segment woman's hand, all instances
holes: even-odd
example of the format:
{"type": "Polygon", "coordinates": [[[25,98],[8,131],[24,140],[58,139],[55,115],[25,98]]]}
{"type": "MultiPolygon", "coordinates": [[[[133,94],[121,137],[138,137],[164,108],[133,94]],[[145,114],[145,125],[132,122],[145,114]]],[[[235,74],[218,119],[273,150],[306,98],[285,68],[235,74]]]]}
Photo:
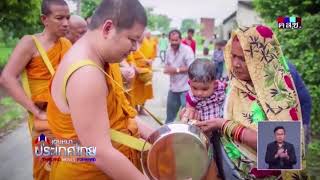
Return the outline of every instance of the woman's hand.
{"type": "Polygon", "coordinates": [[[199,127],[201,130],[205,132],[218,130],[219,128],[220,130],[222,125],[225,121],[227,121],[221,118],[215,118],[205,121],[198,121],[195,125],[199,127]]]}

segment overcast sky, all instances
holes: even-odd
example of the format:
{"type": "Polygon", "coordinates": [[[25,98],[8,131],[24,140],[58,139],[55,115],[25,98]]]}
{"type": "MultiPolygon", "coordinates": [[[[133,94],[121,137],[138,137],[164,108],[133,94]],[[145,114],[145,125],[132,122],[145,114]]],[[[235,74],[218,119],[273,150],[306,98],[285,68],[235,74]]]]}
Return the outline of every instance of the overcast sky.
{"type": "Polygon", "coordinates": [[[153,7],[155,13],[164,14],[168,16],[173,20],[171,25],[176,27],[180,26],[182,19],[189,18],[193,18],[198,20],[202,17],[216,18],[216,24],[222,23],[221,22],[236,10],[237,0],[139,0],[143,5],[147,7],[153,7]]]}
{"type": "MultiPolygon", "coordinates": [[[[216,18],[216,25],[222,22],[222,21],[236,10],[237,0],[140,0],[144,7],[150,7],[154,8],[154,12],[158,14],[164,14],[168,16],[168,17],[172,19],[171,24],[172,27],[180,27],[182,20],[186,18],[191,18],[196,19],[199,21],[201,17],[216,18]]],[[[75,10],[75,6],[72,4],[70,4],[71,10],[75,10]]]]}

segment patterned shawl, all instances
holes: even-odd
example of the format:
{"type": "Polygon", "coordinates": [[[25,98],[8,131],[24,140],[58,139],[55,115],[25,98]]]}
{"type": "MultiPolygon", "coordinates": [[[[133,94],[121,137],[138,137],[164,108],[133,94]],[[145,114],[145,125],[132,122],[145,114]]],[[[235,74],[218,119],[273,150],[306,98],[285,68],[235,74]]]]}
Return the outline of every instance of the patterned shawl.
{"type": "MultiPolygon", "coordinates": [[[[295,87],[285,58],[280,48],[280,44],[270,28],[261,25],[249,27],[242,27],[236,30],[232,35],[225,48],[224,53],[226,66],[229,74],[230,82],[230,88],[228,92],[224,116],[227,119],[239,122],[246,127],[256,130],[258,122],[266,120],[301,121],[302,118],[300,105],[295,87]],[[232,46],[232,41],[236,35],[239,40],[245,57],[245,61],[252,81],[253,86],[246,82],[236,78],[233,72],[232,63],[232,56],[231,52],[232,46]]],[[[226,138],[222,138],[226,152],[237,168],[241,169],[244,174],[248,174],[256,165],[256,151],[242,144],[238,143],[226,138]]]]}

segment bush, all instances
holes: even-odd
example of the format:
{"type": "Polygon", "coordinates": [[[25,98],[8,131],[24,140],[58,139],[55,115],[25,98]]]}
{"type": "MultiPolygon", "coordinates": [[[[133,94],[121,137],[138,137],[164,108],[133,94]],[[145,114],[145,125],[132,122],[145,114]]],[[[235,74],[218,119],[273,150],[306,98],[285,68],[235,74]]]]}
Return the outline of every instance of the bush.
{"type": "Polygon", "coordinates": [[[313,137],[320,137],[320,74],[320,34],[319,30],[320,16],[320,0],[306,0],[302,1],[296,0],[280,0],[276,1],[272,0],[254,0],[254,7],[263,19],[272,26],[276,33],[282,47],[285,56],[286,56],[293,61],[306,84],[312,97],[312,110],[311,125],[313,137]],[[302,19],[302,29],[298,30],[279,30],[277,26],[276,20],[278,16],[300,16],[302,19]]]}
{"type": "Polygon", "coordinates": [[[311,144],[310,143],[308,147],[307,158],[307,165],[308,173],[312,176],[314,176],[319,177],[320,173],[319,171],[320,161],[320,150],[319,152],[320,146],[320,142],[318,139],[311,144]]]}
{"type": "Polygon", "coordinates": [[[0,47],[0,70],[3,69],[3,68],[7,62],[10,54],[12,50],[12,48],[2,47],[0,47]]]}
{"type": "Polygon", "coordinates": [[[304,81],[307,86],[312,97],[312,111],[311,122],[312,132],[313,136],[319,136],[320,134],[320,74],[320,31],[318,27],[320,23],[320,14],[316,14],[303,17],[302,22],[303,28],[300,30],[280,30],[274,25],[274,29],[276,32],[281,45],[285,56],[289,58],[296,66],[304,81]]]}

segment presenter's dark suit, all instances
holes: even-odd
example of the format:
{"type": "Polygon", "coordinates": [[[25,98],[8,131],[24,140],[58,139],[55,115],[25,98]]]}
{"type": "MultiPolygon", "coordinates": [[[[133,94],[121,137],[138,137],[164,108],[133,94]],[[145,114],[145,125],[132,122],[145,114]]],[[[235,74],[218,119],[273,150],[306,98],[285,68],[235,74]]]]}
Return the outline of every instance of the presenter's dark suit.
{"type": "Polygon", "coordinates": [[[265,159],[265,161],[268,165],[269,163],[269,169],[293,169],[293,165],[297,163],[296,158],[294,147],[291,143],[285,142],[284,141],[283,148],[283,149],[287,151],[289,158],[290,159],[283,158],[277,157],[279,158],[275,158],[275,154],[276,154],[278,150],[278,146],[276,142],[277,141],[275,141],[268,144],[265,159]]]}

